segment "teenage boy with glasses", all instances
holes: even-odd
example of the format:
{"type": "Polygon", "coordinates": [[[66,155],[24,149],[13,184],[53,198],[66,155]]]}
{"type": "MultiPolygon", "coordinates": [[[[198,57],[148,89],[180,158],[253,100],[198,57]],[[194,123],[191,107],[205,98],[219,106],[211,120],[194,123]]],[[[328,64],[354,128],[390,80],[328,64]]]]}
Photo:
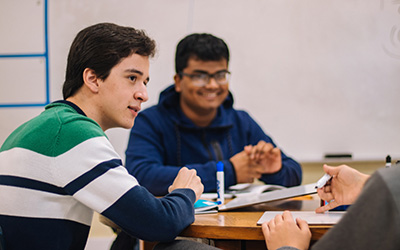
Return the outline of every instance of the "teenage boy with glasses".
{"type": "Polygon", "coordinates": [[[165,195],[179,169],[184,166],[196,170],[202,181],[206,192],[216,192],[216,162],[221,160],[224,164],[225,182],[226,187],[239,183],[250,183],[256,178],[268,184],[275,184],[285,186],[293,186],[301,184],[302,174],[300,165],[294,160],[285,155],[275,144],[269,136],[265,134],[258,124],[244,111],[240,111],[233,108],[233,97],[229,90],[230,73],[228,69],[229,57],[229,49],[223,40],[210,34],[196,34],[189,35],[178,43],[176,51],[174,84],[168,87],[160,94],[159,103],[140,113],[131,132],[126,154],[126,166],[129,172],[137,178],[142,185],[155,195],[165,195]]]}
{"type": "MultiPolygon", "coordinates": [[[[230,73],[228,69],[229,57],[229,49],[223,40],[210,34],[190,34],[179,42],[176,50],[175,67],[176,73],[174,77],[175,83],[161,92],[158,104],[140,113],[131,132],[126,154],[126,166],[129,172],[137,178],[140,183],[155,195],[161,196],[168,193],[168,188],[181,167],[185,166],[191,169],[195,169],[200,177],[204,186],[205,192],[216,192],[216,162],[221,160],[224,164],[225,187],[240,183],[249,183],[258,178],[268,184],[276,184],[286,186],[300,185],[302,178],[301,166],[294,160],[285,155],[275,144],[269,136],[265,134],[257,123],[244,111],[240,111],[233,108],[233,97],[229,90],[230,73]]],[[[122,232],[118,236],[114,243],[112,250],[133,248],[126,245],[135,245],[135,239],[122,232]]]]}

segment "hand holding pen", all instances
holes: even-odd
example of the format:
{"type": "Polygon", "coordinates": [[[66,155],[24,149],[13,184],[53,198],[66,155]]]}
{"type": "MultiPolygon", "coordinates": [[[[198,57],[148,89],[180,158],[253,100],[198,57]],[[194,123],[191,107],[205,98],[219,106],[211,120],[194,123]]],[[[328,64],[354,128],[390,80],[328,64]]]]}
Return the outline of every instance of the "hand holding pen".
{"type": "MultiPolygon", "coordinates": [[[[317,191],[319,196],[321,199],[330,202],[326,205],[318,208],[317,207],[316,212],[321,213],[329,210],[341,205],[348,205],[353,203],[358,197],[366,181],[370,176],[363,174],[356,170],[345,165],[335,167],[324,165],[323,168],[326,174],[333,177],[321,187],[318,187],[317,191]]],[[[328,178],[326,176],[320,184],[328,178]]]]}

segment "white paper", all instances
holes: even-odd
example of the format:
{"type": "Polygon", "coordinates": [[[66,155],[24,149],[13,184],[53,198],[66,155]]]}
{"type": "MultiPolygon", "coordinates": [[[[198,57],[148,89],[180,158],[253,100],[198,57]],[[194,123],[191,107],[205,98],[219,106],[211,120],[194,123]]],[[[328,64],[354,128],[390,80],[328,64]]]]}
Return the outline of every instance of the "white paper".
{"type": "MultiPolygon", "coordinates": [[[[300,218],[304,220],[309,224],[326,224],[330,225],[335,224],[339,221],[346,212],[344,211],[332,211],[324,213],[317,213],[313,211],[291,211],[292,216],[295,221],[296,218],[300,218]]],[[[275,216],[279,214],[283,214],[283,211],[266,211],[259,220],[258,219],[257,225],[261,225],[264,221],[269,221],[275,218],[275,216]]]]}

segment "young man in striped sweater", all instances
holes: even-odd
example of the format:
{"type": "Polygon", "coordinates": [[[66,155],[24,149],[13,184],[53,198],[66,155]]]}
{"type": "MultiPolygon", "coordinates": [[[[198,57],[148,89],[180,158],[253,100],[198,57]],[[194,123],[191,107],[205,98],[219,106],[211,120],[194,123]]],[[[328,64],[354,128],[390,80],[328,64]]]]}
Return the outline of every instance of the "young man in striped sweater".
{"type": "Polygon", "coordinates": [[[149,58],[155,55],[155,43],[143,31],[108,23],[101,23],[86,28],[79,32],[73,42],[69,53],[65,81],[63,88],[64,100],[50,103],[41,114],[17,128],[6,140],[0,149],[0,226],[3,228],[6,250],[37,249],[84,249],[87,239],[94,210],[110,219],[128,233],[136,237],[150,241],[172,241],[178,233],[194,221],[193,205],[203,191],[203,186],[195,171],[184,168],[178,175],[169,189],[170,193],[163,198],[157,199],[144,188],[140,186],[135,178],[127,172],[104,132],[113,127],[131,128],[143,102],[148,100],[146,86],[149,81],[149,58]]]}

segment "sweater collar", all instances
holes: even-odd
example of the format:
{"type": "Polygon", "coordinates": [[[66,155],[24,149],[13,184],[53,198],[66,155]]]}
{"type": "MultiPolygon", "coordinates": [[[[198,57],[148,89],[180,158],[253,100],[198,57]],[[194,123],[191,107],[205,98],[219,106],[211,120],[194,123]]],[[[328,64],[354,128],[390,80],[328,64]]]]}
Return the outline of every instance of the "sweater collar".
{"type": "Polygon", "coordinates": [[[75,104],[69,101],[65,100],[59,100],[52,103],[53,104],[60,103],[65,104],[71,107],[78,113],[84,116],[86,116],[86,115],[81,108],[80,108],[75,104]]]}

